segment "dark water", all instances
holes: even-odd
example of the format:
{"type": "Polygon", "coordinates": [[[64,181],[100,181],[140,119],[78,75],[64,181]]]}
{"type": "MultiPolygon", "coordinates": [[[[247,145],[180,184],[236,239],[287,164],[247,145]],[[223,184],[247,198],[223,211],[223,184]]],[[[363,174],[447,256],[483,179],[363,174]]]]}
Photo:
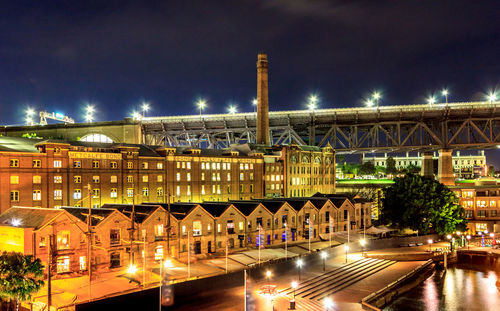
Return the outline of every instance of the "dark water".
{"type": "Polygon", "coordinates": [[[404,295],[398,298],[390,305],[382,310],[387,311],[397,311],[401,310],[418,311],[424,310],[432,311],[443,310],[447,311],[458,310],[477,310],[481,311],[500,310],[500,292],[495,285],[496,281],[500,278],[500,274],[474,266],[460,266],[456,267],[449,267],[446,273],[442,278],[440,270],[417,287],[404,295]]]}

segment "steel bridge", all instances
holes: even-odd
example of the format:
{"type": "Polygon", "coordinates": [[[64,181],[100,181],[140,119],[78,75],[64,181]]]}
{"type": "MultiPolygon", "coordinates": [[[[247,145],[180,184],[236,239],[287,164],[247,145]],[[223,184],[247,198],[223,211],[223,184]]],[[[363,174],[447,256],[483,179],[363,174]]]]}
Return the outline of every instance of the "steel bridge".
{"type": "MultiPolygon", "coordinates": [[[[384,106],[372,108],[352,108],[282,111],[273,111],[269,113],[270,136],[272,144],[286,144],[294,142],[300,145],[315,145],[320,147],[330,144],[339,153],[374,152],[427,151],[446,148],[457,149],[476,149],[491,148],[500,145],[500,102],[468,102],[426,105],[384,106]]],[[[256,112],[249,113],[148,117],[143,119],[141,123],[144,143],[156,145],[222,148],[241,143],[255,143],[256,112]]]]}

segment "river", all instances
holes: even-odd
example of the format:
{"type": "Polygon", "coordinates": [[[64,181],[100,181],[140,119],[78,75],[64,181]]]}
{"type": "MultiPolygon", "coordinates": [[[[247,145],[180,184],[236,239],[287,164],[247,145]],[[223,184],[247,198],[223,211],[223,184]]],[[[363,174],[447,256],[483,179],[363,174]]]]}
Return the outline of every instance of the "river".
{"type": "Polygon", "coordinates": [[[443,278],[441,277],[442,271],[437,271],[430,277],[417,287],[405,294],[399,297],[392,303],[382,310],[387,311],[398,311],[402,310],[409,311],[435,311],[476,310],[481,311],[500,310],[500,293],[495,284],[500,277],[500,273],[485,269],[478,266],[466,265],[450,266],[443,278]]]}

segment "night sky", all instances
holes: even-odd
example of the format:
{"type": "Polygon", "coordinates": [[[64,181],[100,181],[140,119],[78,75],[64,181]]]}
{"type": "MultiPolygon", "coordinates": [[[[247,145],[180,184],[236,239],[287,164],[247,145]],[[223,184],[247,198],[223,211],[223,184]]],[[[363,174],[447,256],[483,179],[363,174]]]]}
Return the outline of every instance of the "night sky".
{"type": "Polygon", "coordinates": [[[381,105],[394,105],[423,103],[428,95],[447,87],[451,93],[449,101],[482,100],[486,93],[500,87],[500,30],[500,5],[498,1],[423,0],[407,1],[262,0],[200,1],[18,1],[0,3],[0,124],[18,124],[23,122],[25,107],[61,112],[83,122],[83,106],[89,101],[95,104],[98,111],[97,120],[118,120],[130,115],[143,99],[150,102],[153,110],[148,115],[169,115],[197,113],[193,102],[200,97],[207,98],[209,106],[205,113],[225,112],[229,104],[236,104],[240,111],[252,111],[251,100],[256,94],[256,60],[258,51],[268,53],[270,64],[270,109],[304,109],[306,96],[316,92],[320,97],[319,107],[342,107],[361,106],[363,98],[374,90],[381,90],[383,97],[381,105]]]}

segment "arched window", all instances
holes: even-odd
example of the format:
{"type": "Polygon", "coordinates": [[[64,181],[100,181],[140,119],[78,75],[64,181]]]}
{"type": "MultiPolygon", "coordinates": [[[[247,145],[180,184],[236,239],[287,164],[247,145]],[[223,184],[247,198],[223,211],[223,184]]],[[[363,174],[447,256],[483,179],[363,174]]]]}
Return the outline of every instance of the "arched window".
{"type": "Polygon", "coordinates": [[[321,164],[321,160],[320,157],[315,157],[315,160],[314,160],[316,164],[321,164]]]}
{"type": "Polygon", "coordinates": [[[107,136],[102,134],[88,134],[81,138],[81,141],[88,142],[109,143],[113,143],[113,140],[107,136]]]}

